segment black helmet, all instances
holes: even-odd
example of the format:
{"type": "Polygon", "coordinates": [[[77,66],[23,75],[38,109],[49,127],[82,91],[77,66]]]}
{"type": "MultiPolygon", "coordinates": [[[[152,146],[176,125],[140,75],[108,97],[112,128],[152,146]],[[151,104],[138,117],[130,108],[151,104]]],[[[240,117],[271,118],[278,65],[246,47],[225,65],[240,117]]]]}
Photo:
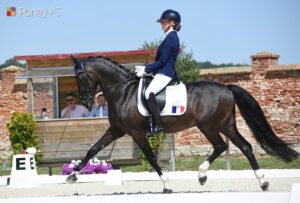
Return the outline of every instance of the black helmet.
{"type": "Polygon", "coordinates": [[[165,10],[161,15],[160,19],[157,20],[157,22],[161,22],[163,20],[173,20],[175,23],[180,24],[181,20],[181,16],[180,15],[177,11],[170,9],[169,10],[165,10]]]}

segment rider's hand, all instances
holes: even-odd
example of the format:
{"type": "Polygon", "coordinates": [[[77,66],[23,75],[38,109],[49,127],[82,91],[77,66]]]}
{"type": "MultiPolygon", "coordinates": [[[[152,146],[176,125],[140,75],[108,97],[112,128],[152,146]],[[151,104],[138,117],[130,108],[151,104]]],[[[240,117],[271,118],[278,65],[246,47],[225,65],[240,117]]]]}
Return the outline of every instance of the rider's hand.
{"type": "Polygon", "coordinates": [[[145,66],[135,66],[135,73],[137,76],[138,77],[142,77],[145,73],[145,66]]]}
{"type": "Polygon", "coordinates": [[[137,65],[139,66],[135,66],[135,72],[136,74],[139,70],[144,69],[145,69],[145,66],[143,66],[137,65]]]}

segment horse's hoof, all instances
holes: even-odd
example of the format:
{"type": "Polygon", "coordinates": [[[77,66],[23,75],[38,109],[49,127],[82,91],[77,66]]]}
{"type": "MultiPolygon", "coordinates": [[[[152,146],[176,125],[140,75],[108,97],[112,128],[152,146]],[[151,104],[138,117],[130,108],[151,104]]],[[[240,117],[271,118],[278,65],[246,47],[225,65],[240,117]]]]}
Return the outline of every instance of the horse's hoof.
{"type": "Polygon", "coordinates": [[[268,190],[269,186],[269,183],[268,182],[264,182],[262,186],[261,187],[263,191],[264,191],[268,190]]]}
{"type": "Polygon", "coordinates": [[[172,193],[172,190],[170,189],[164,189],[163,192],[164,194],[168,194],[172,193]]]}
{"type": "Polygon", "coordinates": [[[74,174],[69,175],[67,179],[66,180],[67,183],[75,183],[78,179],[76,176],[75,172],[74,174]]]}
{"type": "Polygon", "coordinates": [[[199,178],[199,181],[201,185],[204,185],[205,184],[207,180],[207,176],[206,175],[204,176],[199,178]]]}

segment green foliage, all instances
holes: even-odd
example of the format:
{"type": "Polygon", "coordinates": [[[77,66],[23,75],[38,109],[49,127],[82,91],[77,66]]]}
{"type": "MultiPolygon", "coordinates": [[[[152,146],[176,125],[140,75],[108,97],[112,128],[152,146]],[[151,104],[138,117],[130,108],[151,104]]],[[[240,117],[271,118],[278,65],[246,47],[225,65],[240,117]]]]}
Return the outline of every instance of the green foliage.
{"type": "MultiPolygon", "coordinates": [[[[163,143],[166,139],[166,134],[162,133],[154,137],[148,137],[147,139],[152,149],[152,150],[156,157],[157,159],[159,151],[164,149],[163,143]]],[[[151,168],[151,167],[144,154],[142,154],[142,166],[143,170],[145,170],[149,171],[151,168]]]]}
{"type": "Polygon", "coordinates": [[[13,65],[23,68],[27,67],[26,66],[26,65],[17,61],[15,61],[15,60],[11,58],[11,59],[6,60],[3,64],[0,65],[0,70],[3,68],[7,67],[11,65],[13,65]]]}
{"type": "Polygon", "coordinates": [[[176,63],[176,70],[178,73],[180,80],[181,80],[185,83],[187,83],[195,81],[198,79],[199,79],[199,72],[200,70],[197,61],[194,60],[192,52],[185,53],[184,50],[183,50],[181,54],[179,56],[176,63]]]}
{"type": "Polygon", "coordinates": [[[208,61],[203,61],[205,62],[196,62],[198,63],[198,67],[201,69],[217,68],[235,67],[246,66],[250,66],[247,64],[233,64],[232,62],[230,63],[214,64],[208,61]]]}
{"type": "Polygon", "coordinates": [[[147,50],[152,49],[157,49],[159,45],[160,45],[163,40],[161,39],[157,40],[151,42],[147,42],[145,41],[142,46],[141,49],[147,50]]]}
{"type": "MultiPolygon", "coordinates": [[[[29,147],[34,147],[38,150],[39,146],[38,139],[36,133],[37,126],[33,117],[31,113],[23,112],[14,112],[12,118],[11,117],[11,122],[7,124],[7,127],[9,131],[9,135],[14,154],[19,154],[22,150],[26,150],[29,147]]],[[[37,152],[35,156],[37,162],[39,162],[40,161],[42,157],[41,153],[37,152]]]]}

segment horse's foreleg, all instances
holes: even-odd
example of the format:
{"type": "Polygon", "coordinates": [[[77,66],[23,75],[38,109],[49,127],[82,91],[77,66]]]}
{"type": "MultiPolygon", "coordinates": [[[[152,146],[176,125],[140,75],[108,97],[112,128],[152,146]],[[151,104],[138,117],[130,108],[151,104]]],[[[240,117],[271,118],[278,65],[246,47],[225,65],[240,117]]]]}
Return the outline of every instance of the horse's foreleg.
{"type": "Polygon", "coordinates": [[[110,127],[109,128],[97,143],[92,146],[78,166],[74,169],[74,172],[69,175],[66,181],[69,182],[75,182],[77,179],[76,174],[80,174],[78,173],[83,169],[90,159],[94,156],[101,150],[118,138],[123,136],[125,134],[120,131],[120,130],[110,127]]]}
{"type": "Polygon", "coordinates": [[[172,190],[170,189],[168,177],[164,176],[159,165],[158,164],[153,152],[145,136],[146,135],[140,135],[138,136],[133,136],[134,141],[135,141],[142,151],[148,161],[153,168],[155,169],[159,176],[164,186],[163,193],[172,193],[172,190]]]}

